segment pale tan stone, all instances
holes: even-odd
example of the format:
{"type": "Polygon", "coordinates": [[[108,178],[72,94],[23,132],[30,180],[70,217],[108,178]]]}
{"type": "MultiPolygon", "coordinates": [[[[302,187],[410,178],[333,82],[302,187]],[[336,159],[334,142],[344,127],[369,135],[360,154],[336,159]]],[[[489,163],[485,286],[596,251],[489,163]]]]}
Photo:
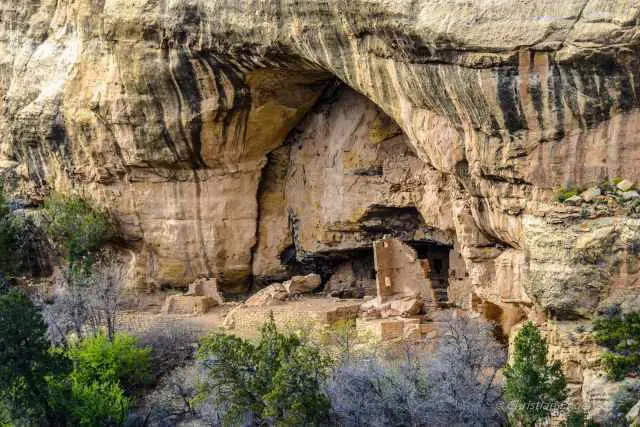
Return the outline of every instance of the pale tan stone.
{"type": "Polygon", "coordinates": [[[624,180],[617,184],[617,188],[622,191],[625,192],[627,192],[634,188],[635,183],[629,180],[624,180]]]}
{"type": "Polygon", "coordinates": [[[224,304],[224,297],[218,292],[217,283],[217,279],[200,279],[189,285],[189,291],[184,295],[191,296],[203,296],[210,297],[216,300],[220,304],[224,304]]]}
{"type": "Polygon", "coordinates": [[[598,187],[591,187],[580,194],[580,196],[584,201],[589,202],[593,201],[596,197],[598,197],[602,195],[602,190],[598,187]]]}
{"type": "Polygon", "coordinates": [[[284,281],[282,285],[286,292],[290,295],[309,293],[318,288],[321,284],[321,277],[317,274],[310,274],[306,276],[293,276],[290,280],[284,281]]]}
{"type": "Polygon", "coordinates": [[[640,401],[637,402],[629,411],[626,415],[626,419],[628,423],[633,426],[635,422],[637,424],[639,420],[640,422],[640,401]]]}
{"type": "Polygon", "coordinates": [[[220,304],[213,297],[201,296],[174,295],[167,298],[163,306],[162,311],[165,314],[189,314],[200,315],[205,314],[212,308],[220,304]]]}
{"type": "Polygon", "coordinates": [[[275,283],[259,291],[250,297],[245,303],[246,306],[251,307],[253,306],[258,307],[266,307],[280,304],[287,299],[289,294],[283,285],[275,283]]]}

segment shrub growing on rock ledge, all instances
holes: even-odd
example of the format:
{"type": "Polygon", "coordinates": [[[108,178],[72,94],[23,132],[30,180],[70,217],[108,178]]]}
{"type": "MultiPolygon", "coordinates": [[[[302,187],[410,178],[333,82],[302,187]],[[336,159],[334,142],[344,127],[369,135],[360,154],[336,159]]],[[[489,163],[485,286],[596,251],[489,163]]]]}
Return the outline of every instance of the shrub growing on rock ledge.
{"type": "Polygon", "coordinates": [[[594,321],[594,332],[595,338],[598,344],[605,347],[608,351],[602,356],[602,362],[609,377],[614,380],[619,381],[631,374],[640,375],[640,312],[624,314],[617,307],[613,307],[603,316],[594,321]]]}
{"type": "Polygon", "coordinates": [[[49,235],[62,251],[70,263],[79,262],[88,257],[106,243],[112,232],[108,214],[104,211],[95,208],[82,198],[78,197],[67,197],[60,195],[53,195],[45,201],[45,209],[51,220],[47,229],[49,235]]]}

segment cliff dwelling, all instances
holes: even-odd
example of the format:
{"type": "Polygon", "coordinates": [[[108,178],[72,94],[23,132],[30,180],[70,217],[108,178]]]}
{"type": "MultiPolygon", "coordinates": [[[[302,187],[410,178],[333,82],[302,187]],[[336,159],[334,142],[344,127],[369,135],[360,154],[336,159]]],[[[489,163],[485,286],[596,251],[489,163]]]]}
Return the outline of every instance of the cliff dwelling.
{"type": "MultiPolygon", "coordinates": [[[[640,49],[637,8],[631,0],[459,1],[455,8],[446,1],[330,0],[204,1],[36,1],[0,0],[0,173],[13,214],[38,219],[48,196],[80,197],[109,213],[116,230],[108,243],[128,264],[127,291],[141,300],[151,295],[164,298],[166,288],[179,293],[198,280],[214,283],[222,295],[241,300],[277,284],[265,298],[274,303],[299,294],[281,290],[294,277],[313,277],[308,295],[337,302],[352,317],[352,298],[363,304],[376,299],[399,302],[398,322],[421,322],[411,299],[418,296],[431,312],[465,310],[498,323],[503,344],[529,319],[554,338],[549,350],[575,368],[572,394],[593,402],[600,373],[583,341],[572,339],[611,305],[632,312],[640,308],[640,137],[640,49]]],[[[167,313],[199,312],[222,307],[197,285],[188,295],[178,295],[166,304],[167,313]]],[[[32,263],[33,274],[48,280],[55,269],[32,263]]]]}

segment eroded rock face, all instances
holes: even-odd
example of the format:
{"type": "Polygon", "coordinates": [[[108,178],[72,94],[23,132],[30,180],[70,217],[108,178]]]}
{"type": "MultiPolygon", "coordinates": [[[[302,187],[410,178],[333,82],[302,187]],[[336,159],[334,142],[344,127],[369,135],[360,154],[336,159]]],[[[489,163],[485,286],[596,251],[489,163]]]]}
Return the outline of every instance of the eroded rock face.
{"type": "Polygon", "coordinates": [[[362,249],[386,232],[406,240],[433,240],[456,248],[462,257],[456,264],[460,286],[452,292],[462,301],[471,283],[470,305],[494,307],[499,311],[570,320],[593,316],[597,309],[615,301],[638,310],[640,291],[637,286],[639,233],[637,219],[610,211],[555,204],[553,194],[562,185],[589,188],[608,177],[640,183],[639,57],[637,6],[633,0],[445,1],[317,0],[174,0],[36,1],[0,0],[0,168],[19,183],[18,191],[35,198],[52,189],[89,195],[114,210],[135,255],[139,286],[185,285],[200,277],[217,278],[223,290],[243,290],[259,277],[267,284],[291,276],[291,266],[331,259],[338,253],[362,249]],[[336,77],[351,89],[330,90],[336,77]]]}

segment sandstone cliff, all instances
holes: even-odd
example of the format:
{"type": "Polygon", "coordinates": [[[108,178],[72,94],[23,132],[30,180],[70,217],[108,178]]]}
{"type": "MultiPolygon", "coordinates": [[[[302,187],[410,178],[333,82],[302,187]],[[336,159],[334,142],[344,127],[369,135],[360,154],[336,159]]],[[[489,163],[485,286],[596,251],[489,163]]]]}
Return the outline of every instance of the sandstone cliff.
{"type": "Polygon", "coordinates": [[[541,316],[563,320],[587,318],[612,301],[639,308],[638,261],[640,220],[621,210],[557,204],[552,196],[562,186],[588,187],[616,176],[640,182],[639,9],[633,0],[349,0],[38,0],[0,0],[0,168],[20,183],[19,192],[32,197],[53,189],[90,195],[114,211],[135,258],[139,286],[185,285],[200,277],[216,277],[227,290],[244,290],[249,283],[281,278],[293,271],[328,268],[327,275],[382,235],[454,247],[464,259],[460,280],[470,282],[454,292],[459,303],[490,310],[495,317],[541,316]]]}

